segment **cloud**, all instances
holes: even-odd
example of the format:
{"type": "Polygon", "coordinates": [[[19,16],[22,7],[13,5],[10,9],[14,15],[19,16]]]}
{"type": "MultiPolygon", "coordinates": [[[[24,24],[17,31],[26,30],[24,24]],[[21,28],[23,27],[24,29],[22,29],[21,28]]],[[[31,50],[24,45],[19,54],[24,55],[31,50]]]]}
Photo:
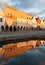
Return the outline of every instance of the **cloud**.
{"type": "Polygon", "coordinates": [[[31,1],[33,0],[23,0],[25,1],[21,0],[0,0],[0,3],[4,3],[2,4],[6,3],[10,5],[19,9],[21,9],[25,10],[26,9],[35,7],[37,4],[36,0],[31,1]]]}
{"type": "Polygon", "coordinates": [[[40,10],[31,10],[28,12],[26,12],[33,15],[34,16],[38,16],[40,14],[40,10]]]}
{"type": "Polygon", "coordinates": [[[42,4],[45,3],[45,0],[37,0],[38,2],[42,4]]]}
{"type": "Polygon", "coordinates": [[[25,1],[21,0],[10,0],[12,1],[8,2],[8,4],[19,9],[23,9],[24,10],[30,8],[35,7],[36,4],[36,0],[34,0],[33,1],[32,3],[32,0],[24,0],[25,1]],[[34,5],[33,3],[34,1],[35,1],[34,5]]]}
{"type": "Polygon", "coordinates": [[[19,2],[21,1],[10,1],[8,4],[12,6],[16,5],[15,6],[22,4],[19,2]]]}
{"type": "Polygon", "coordinates": [[[5,5],[3,4],[8,2],[8,0],[0,0],[0,6],[3,10],[4,6],[5,5]]]}
{"type": "Polygon", "coordinates": [[[0,6],[3,10],[4,6],[4,3],[6,3],[11,6],[18,9],[28,13],[33,15],[34,16],[41,16],[42,17],[44,15],[45,11],[45,0],[23,0],[25,1],[21,0],[0,0],[0,6]]]}
{"type": "Polygon", "coordinates": [[[0,0],[0,3],[5,3],[9,0],[0,0]]]}
{"type": "Polygon", "coordinates": [[[39,17],[44,19],[45,17],[45,9],[32,9],[30,10],[29,8],[29,11],[25,11],[28,13],[36,17],[39,17]]]}

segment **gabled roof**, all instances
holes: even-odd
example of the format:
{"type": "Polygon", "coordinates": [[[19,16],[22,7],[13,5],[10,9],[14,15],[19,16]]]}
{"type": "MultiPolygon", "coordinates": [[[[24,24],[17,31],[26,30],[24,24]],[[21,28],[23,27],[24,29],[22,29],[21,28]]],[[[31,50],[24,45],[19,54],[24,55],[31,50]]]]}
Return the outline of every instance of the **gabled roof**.
{"type": "Polygon", "coordinates": [[[5,10],[5,7],[12,9],[12,10],[20,12],[26,15],[27,15],[32,18],[33,16],[32,15],[25,12],[12,7],[13,6],[9,6],[9,5],[5,3],[4,8],[5,10]]]}
{"type": "Polygon", "coordinates": [[[37,18],[36,19],[37,23],[39,24],[41,21],[39,17],[37,18]]]}

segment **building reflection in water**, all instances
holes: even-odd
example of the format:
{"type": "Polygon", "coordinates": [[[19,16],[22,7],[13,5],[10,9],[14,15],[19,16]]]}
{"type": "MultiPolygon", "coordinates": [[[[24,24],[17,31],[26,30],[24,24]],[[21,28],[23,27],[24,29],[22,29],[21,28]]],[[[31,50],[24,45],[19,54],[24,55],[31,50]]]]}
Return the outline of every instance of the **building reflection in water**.
{"type": "MultiPolygon", "coordinates": [[[[45,44],[45,40],[32,40],[24,42],[14,43],[4,45],[1,49],[0,47],[0,56],[3,55],[4,54],[4,58],[6,61],[13,57],[19,56],[20,55],[24,53],[29,50],[33,49],[38,46],[39,47],[41,45],[45,44]],[[2,54],[2,53],[3,53],[3,54],[2,54]]],[[[38,52],[40,50],[37,49],[34,51],[38,52]]]]}
{"type": "MultiPolygon", "coordinates": [[[[43,45],[45,42],[45,40],[31,40],[29,41],[16,43],[14,45],[13,43],[5,45],[2,47],[4,53],[5,59],[8,59],[12,57],[17,56],[24,53],[25,52],[31,49],[36,47],[37,45],[39,47],[41,43],[43,45]]],[[[1,51],[0,53],[2,53],[1,51]]]]}

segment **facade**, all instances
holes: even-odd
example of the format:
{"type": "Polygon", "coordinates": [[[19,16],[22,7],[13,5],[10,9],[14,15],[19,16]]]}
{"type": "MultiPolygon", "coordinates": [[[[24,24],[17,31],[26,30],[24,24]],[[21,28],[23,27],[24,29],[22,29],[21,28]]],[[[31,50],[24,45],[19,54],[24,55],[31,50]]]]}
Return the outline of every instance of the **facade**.
{"type": "MultiPolygon", "coordinates": [[[[5,3],[4,9],[4,13],[0,8],[0,30],[1,32],[1,27],[4,27],[5,29],[6,30],[5,26],[6,28],[6,25],[8,25],[10,29],[12,25],[12,28],[14,28],[14,25],[18,30],[18,26],[20,29],[25,30],[29,29],[29,30],[33,28],[35,29],[37,27],[45,28],[45,20],[41,20],[38,16],[38,18],[33,17],[33,16],[26,13],[17,9],[10,6],[6,4],[5,3]],[[22,28],[23,28],[24,29],[22,29],[22,28]]],[[[9,28],[8,30],[10,30],[9,28]]]]}
{"type": "Polygon", "coordinates": [[[43,20],[43,23],[45,29],[45,20],[43,20]]]}
{"type": "Polygon", "coordinates": [[[37,27],[37,22],[35,17],[33,17],[32,22],[32,27],[36,27],[35,28],[37,27]]]}
{"type": "Polygon", "coordinates": [[[27,23],[25,19],[19,18],[17,18],[17,26],[20,26],[21,29],[21,26],[26,27],[27,23]]]}
{"type": "Polygon", "coordinates": [[[1,32],[1,27],[4,27],[5,29],[5,16],[3,11],[2,10],[1,8],[0,10],[0,30],[1,32]]]}
{"type": "Polygon", "coordinates": [[[45,20],[41,20],[41,28],[44,29],[45,27],[45,20]]]}
{"type": "Polygon", "coordinates": [[[26,13],[19,10],[15,9],[10,6],[6,4],[5,3],[4,10],[6,20],[6,24],[9,26],[17,26],[21,27],[21,26],[25,27],[29,27],[32,26],[32,17],[33,19],[32,15],[26,14],[26,13]],[[14,24],[13,25],[13,23],[14,23],[14,24]]]}
{"type": "Polygon", "coordinates": [[[42,19],[41,22],[41,28],[44,28],[44,23],[42,19]]]}
{"type": "Polygon", "coordinates": [[[37,19],[36,17],[37,26],[39,26],[40,28],[41,24],[41,21],[39,17],[37,19]]]}

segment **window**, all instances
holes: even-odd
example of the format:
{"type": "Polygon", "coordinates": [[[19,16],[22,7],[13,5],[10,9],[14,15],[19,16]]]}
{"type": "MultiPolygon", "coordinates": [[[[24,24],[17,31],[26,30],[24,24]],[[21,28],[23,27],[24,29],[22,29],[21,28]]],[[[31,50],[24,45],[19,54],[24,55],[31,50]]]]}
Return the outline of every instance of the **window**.
{"type": "Polygon", "coordinates": [[[45,22],[45,20],[42,21],[45,22]]]}
{"type": "Polygon", "coordinates": [[[10,12],[10,17],[12,17],[12,14],[10,12]]]}
{"type": "Polygon", "coordinates": [[[28,20],[28,17],[27,18],[28,20]]]}
{"type": "Polygon", "coordinates": [[[9,15],[7,16],[12,17],[12,14],[10,13],[7,14],[9,15]]]}
{"type": "Polygon", "coordinates": [[[28,16],[27,19],[30,19],[28,16]]]}
{"type": "Polygon", "coordinates": [[[33,20],[33,17],[32,18],[33,20]]]}
{"type": "Polygon", "coordinates": [[[9,13],[8,14],[9,16],[9,13]]]}
{"type": "Polygon", "coordinates": [[[3,21],[1,17],[0,20],[1,23],[3,21]]]}
{"type": "Polygon", "coordinates": [[[29,17],[29,19],[30,19],[30,18],[29,17]]]}

